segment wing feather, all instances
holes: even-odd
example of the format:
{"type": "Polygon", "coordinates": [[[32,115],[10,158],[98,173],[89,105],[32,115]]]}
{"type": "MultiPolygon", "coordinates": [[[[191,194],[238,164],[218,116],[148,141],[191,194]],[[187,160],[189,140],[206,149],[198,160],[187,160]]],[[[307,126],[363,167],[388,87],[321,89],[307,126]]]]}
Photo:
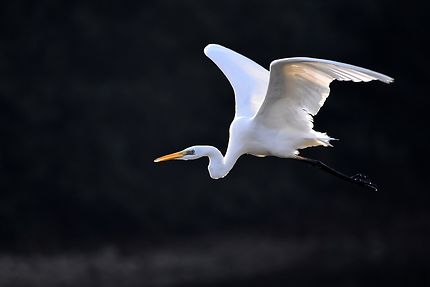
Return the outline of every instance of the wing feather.
{"type": "Polygon", "coordinates": [[[269,82],[269,71],[268,71],[253,61],[248,58],[220,45],[214,44],[208,44],[204,50],[204,52],[221,70],[227,78],[233,88],[235,95],[236,108],[235,115],[237,117],[251,117],[255,115],[264,100],[269,82]]]}
{"type": "Polygon", "coordinates": [[[387,83],[391,83],[393,79],[385,75],[360,67],[338,62],[326,60],[310,58],[288,58],[273,61],[270,66],[270,79],[265,99],[254,118],[269,126],[276,128],[281,128],[286,127],[300,129],[305,131],[313,128],[312,117],[317,114],[327,98],[330,92],[329,84],[334,80],[359,82],[364,81],[378,80],[387,83]]]}

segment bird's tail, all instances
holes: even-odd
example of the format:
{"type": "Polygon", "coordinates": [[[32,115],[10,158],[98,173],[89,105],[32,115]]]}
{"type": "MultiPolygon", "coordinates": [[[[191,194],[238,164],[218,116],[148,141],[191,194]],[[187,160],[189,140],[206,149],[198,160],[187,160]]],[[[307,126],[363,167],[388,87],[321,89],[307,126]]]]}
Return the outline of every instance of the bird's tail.
{"type": "Polygon", "coordinates": [[[331,143],[329,142],[332,140],[339,140],[331,137],[326,134],[327,133],[316,132],[317,136],[317,138],[316,139],[319,144],[325,147],[333,147],[331,143]]]}
{"type": "Polygon", "coordinates": [[[332,147],[331,143],[329,142],[332,140],[338,140],[329,136],[325,133],[317,132],[318,131],[313,131],[313,133],[310,137],[304,138],[301,142],[299,146],[297,146],[298,149],[302,149],[310,147],[322,146],[327,147],[332,147]]]}

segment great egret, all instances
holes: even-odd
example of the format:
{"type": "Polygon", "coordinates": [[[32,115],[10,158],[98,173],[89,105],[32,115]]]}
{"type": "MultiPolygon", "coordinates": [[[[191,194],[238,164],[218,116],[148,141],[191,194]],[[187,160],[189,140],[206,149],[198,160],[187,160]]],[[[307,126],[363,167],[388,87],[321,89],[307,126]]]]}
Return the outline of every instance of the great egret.
{"type": "Polygon", "coordinates": [[[225,158],[217,148],[212,146],[200,145],[192,146],[180,151],[157,158],[153,162],[159,162],[176,159],[181,160],[193,160],[206,156],[210,159],[208,169],[211,177],[215,179],[222,178],[227,175],[241,155],[248,154],[259,156],[275,156],[283,158],[290,158],[311,164],[343,179],[374,190],[378,189],[366,176],[359,174],[352,176],[348,176],[329,167],[320,161],[299,156],[299,149],[316,146],[331,146],[330,141],[334,139],[324,133],[313,130],[313,118],[319,111],[329,94],[329,84],[334,80],[347,81],[351,80],[355,82],[377,80],[390,84],[394,79],[385,75],[363,68],[343,63],[333,61],[303,57],[279,59],[274,61],[270,64],[270,72],[248,58],[220,45],[210,44],[204,48],[204,52],[223,72],[234,89],[236,105],[235,110],[235,116],[230,126],[230,136],[225,158]]]}

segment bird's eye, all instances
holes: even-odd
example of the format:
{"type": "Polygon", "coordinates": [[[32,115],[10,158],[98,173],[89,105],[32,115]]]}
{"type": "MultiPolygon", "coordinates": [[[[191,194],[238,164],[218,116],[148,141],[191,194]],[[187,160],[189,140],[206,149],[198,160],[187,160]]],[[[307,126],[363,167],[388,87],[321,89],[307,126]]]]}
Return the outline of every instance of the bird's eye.
{"type": "Polygon", "coordinates": [[[186,151],[186,155],[194,155],[195,154],[195,150],[191,149],[193,150],[188,150],[186,151]]]}

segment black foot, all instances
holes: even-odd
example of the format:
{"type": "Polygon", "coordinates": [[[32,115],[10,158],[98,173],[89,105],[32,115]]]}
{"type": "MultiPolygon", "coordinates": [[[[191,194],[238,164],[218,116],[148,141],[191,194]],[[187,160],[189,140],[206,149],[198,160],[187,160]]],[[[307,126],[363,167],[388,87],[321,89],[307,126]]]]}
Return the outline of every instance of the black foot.
{"type": "Polygon", "coordinates": [[[353,182],[357,184],[368,188],[374,191],[377,191],[378,189],[376,185],[371,182],[369,178],[365,175],[359,173],[350,177],[350,178],[353,182]]]}

